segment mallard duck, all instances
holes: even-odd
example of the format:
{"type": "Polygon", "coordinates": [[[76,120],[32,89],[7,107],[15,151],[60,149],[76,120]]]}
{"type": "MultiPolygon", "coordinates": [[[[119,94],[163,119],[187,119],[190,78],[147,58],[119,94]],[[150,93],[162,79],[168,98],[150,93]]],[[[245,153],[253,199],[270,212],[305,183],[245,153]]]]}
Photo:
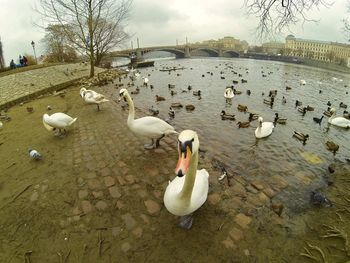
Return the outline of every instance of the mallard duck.
{"type": "Polygon", "coordinates": [[[271,98],[271,100],[264,99],[263,102],[265,104],[270,105],[274,103],[274,102],[271,98]]]}
{"type": "Polygon", "coordinates": [[[336,109],[334,108],[333,107],[330,111],[332,115],[331,116],[328,120],[328,124],[329,123],[336,126],[344,128],[350,128],[350,120],[347,119],[343,117],[335,117],[336,115],[336,109]]]}
{"type": "Polygon", "coordinates": [[[302,104],[302,102],[298,100],[296,100],[295,103],[295,107],[303,105],[302,104]]]}
{"type": "Polygon", "coordinates": [[[292,88],[290,86],[286,86],[286,90],[291,90],[292,88]]]}
{"type": "Polygon", "coordinates": [[[341,108],[347,108],[347,105],[342,102],[339,104],[340,109],[341,108]]]}
{"type": "Polygon", "coordinates": [[[257,120],[259,116],[258,114],[253,113],[249,113],[249,117],[248,118],[249,122],[254,121],[252,120],[257,120]]]}
{"type": "Polygon", "coordinates": [[[248,107],[244,105],[238,104],[237,108],[239,111],[246,112],[248,109],[248,107]]]}
{"type": "Polygon", "coordinates": [[[170,89],[174,89],[175,87],[176,86],[172,84],[168,84],[168,88],[170,89]]]}
{"type": "Polygon", "coordinates": [[[224,120],[235,120],[235,114],[228,114],[223,110],[222,110],[220,115],[223,121],[224,120]]]}
{"type": "Polygon", "coordinates": [[[241,79],[241,83],[247,83],[247,80],[243,79],[241,79]]]}
{"type": "Polygon", "coordinates": [[[175,111],[171,108],[173,107],[169,107],[169,112],[168,113],[169,117],[174,118],[175,116],[175,111]]]}
{"type": "Polygon", "coordinates": [[[344,118],[349,119],[350,119],[350,113],[349,115],[348,111],[344,110],[343,115],[344,118]]]}
{"type": "Polygon", "coordinates": [[[26,107],[27,112],[32,113],[33,113],[34,109],[33,107],[26,107]]]}
{"type": "Polygon", "coordinates": [[[207,198],[209,187],[209,174],[205,169],[197,170],[199,154],[199,141],[197,133],[191,130],[183,130],[178,137],[178,151],[179,157],[175,171],[177,177],[168,184],[164,194],[164,204],[167,210],[174,215],[181,216],[180,223],[180,227],[187,229],[191,228],[193,220],[192,213],[199,209],[205,202],[207,198]]]}
{"type": "Polygon", "coordinates": [[[193,91],[193,95],[196,96],[201,96],[201,91],[199,90],[197,91],[193,91]]]}
{"type": "Polygon", "coordinates": [[[181,103],[177,102],[173,103],[171,103],[171,107],[176,108],[182,108],[183,106],[181,103]]]}
{"type": "Polygon", "coordinates": [[[172,90],[171,90],[170,94],[171,92],[171,96],[173,96],[177,94],[177,92],[176,92],[172,90]]]}
{"type": "Polygon", "coordinates": [[[165,101],[165,98],[161,96],[156,95],[156,101],[165,101]]]}
{"type": "Polygon", "coordinates": [[[256,138],[263,138],[268,136],[272,133],[274,128],[274,124],[271,122],[263,122],[263,118],[261,117],[259,117],[258,120],[259,124],[255,131],[255,134],[256,138]]]}
{"type": "Polygon", "coordinates": [[[249,90],[246,91],[246,92],[249,97],[251,95],[251,91],[249,90]]]}
{"type": "Polygon", "coordinates": [[[239,128],[246,128],[250,126],[250,122],[240,122],[240,120],[237,124],[239,128]]]}
{"type": "Polygon", "coordinates": [[[331,117],[332,115],[332,113],[328,110],[326,111],[324,111],[323,114],[324,115],[328,117],[331,117]]]}
{"type": "Polygon", "coordinates": [[[306,107],[305,107],[298,107],[298,111],[302,113],[304,117],[305,113],[306,115],[307,109],[306,107]]]}
{"type": "Polygon", "coordinates": [[[285,124],[286,124],[287,118],[283,118],[279,117],[279,114],[277,113],[275,113],[275,116],[274,123],[285,124]]]}
{"type": "Polygon", "coordinates": [[[322,121],[322,120],[324,116],[322,114],[321,118],[313,117],[313,121],[319,124],[320,126],[322,121]]]}
{"type": "Polygon", "coordinates": [[[299,140],[303,142],[305,145],[306,140],[310,137],[309,136],[308,134],[304,134],[300,132],[294,131],[293,137],[294,137],[299,140]]]}
{"type": "Polygon", "coordinates": [[[186,105],[185,108],[187,111],[193,111],[195,108],[195,106],[190,104],[191,105],[186,105]]]}
{"type": "Polygon", "coordinates": [[[286,104],[286,102],[287,102],[285,97],[283,96],[282,100],[282,104],[286,104]]]}
{"type": "Polygon", "coordinates": [[[149,107],[149,111],[151,115],[156,116],[159,114],[159,110],[153,107],[153,104],[150,109],[149,107]]]}
{"type": "Polygon", "coordinates": [[[327,106],[331,107],[329,106],[331,106],[331,102],[329,100],[327,103],[327,106]]]}
{"type": "Polygon", "coordinates": [[[239,95],[243,92],[235,89],[233,89],[233,90],[233,91],[235,95],[239,95]]]}
{"type": "Polygon", "coordinates": [[[314,107],[308,106],[310,105],[307,105],[306,110],[309,111],[314,111],[314,107]]]}
{"type": "Polygon", "coordinates": [[[326,144],[328,150],[333,152],[334,153],[338,151],[339,147],[340,146],[332,141],[327,141],[326,144]]]}
{"type": "Polygon", "coordinates": [[[166,122],[156,117],[150,116],[143,117],[141,118],[135,119],[135,114],[134,103],[126,89],[121,89],[119,93],[120,97],[123,97],[127,102],[129,106],[129,113],[127,121],[127,125],[132,132],[137,135],[146,137],[151,139],[152,143],[144,146],[144,148],[149,149],[157,148],[161,139],[167,135],[173,134],[177,134],[174,128],[166,122]],[[157,142],[154,144],[154,140],[157,142]]]}

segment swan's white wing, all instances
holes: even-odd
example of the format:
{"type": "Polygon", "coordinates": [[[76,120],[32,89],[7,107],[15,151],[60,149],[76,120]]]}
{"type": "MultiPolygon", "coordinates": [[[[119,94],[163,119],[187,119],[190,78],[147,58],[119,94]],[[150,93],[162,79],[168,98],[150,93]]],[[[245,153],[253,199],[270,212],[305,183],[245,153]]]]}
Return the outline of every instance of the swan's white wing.
{"type": "Polygon", "coordinates": [[[200,169],[202,170],[197,170],[196,177],[192,193],[191,200],[191,209],[196,210],[203,205],[207,198],[208,194],[209,186],[209,182],[208,180],[209,176],[208,172],[204,169],[200,169]]]}
{"type": "Polygon", "coordinates": [[[347,128],[345,127],[350,127],[350,120],[345,119],[347,118],[341,117],[335,117],[337,118],[333,118],[331,121],[331,124],[341,127],[347,128]]]}
{"type": "Polygon", "coordinates": [[[173,127],[164,121],[158,118],[150,116],[147,116],[134,120],[132,129],[135,133],[148,137],[154,138],[159,137],[164,134],[176,133],[173,127]]]}
{"type": "Polygon", "coordinates": [[[70,125],[75,122],[76,119],[74,119],[68,115],[63,113],[55,113],[45,118],[45,122],[49,125],[53,127],[59,128],[63,128],[70,125]]]}

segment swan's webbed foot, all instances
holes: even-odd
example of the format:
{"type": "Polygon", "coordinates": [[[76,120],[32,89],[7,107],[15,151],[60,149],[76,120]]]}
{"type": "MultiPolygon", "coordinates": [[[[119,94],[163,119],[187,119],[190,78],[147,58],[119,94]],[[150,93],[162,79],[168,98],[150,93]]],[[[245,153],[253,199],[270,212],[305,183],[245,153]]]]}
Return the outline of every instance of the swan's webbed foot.
{"type": "Polygon", "coordinates": [[[192,227],[193,221],[193,215],[191,214],[183,216],[180,219],[180,221],[179,226],[184,229],[188,230],[192,227]]]}
{"type": "Polygon", "coordinates": [[[158,148],[160,145],[160,140],[165,136],[164,133],[161,137],[156,140],[156,143],[155,148],[158,148]]]}
{"type": "Polygon", "coordinates": [[[144,147],[145,149],[150,150],[155,148],[154,141],[152,138],[152,143],[150,144],[145,144],[144,147]]]}

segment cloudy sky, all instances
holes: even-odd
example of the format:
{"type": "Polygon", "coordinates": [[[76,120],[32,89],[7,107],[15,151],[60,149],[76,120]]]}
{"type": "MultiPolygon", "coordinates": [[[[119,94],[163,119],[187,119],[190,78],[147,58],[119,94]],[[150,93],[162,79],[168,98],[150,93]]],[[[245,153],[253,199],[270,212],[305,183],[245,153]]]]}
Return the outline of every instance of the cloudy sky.
{"type": "MultiPolygon", "coordinates": [[[[254,29],[257,24],[257,19],[253,17],[247,17],[243,6],[244,0],[174,0],[170,1],[158,0],[134,0],[127,28],[132,38],[126,45],[130,48],[131,40],[136,48],[136,39],[139,38],[140,46],[172,45],[185,43],[187,37],[189,42],[193,42],[211,39],[216,39],[226,36],[233,36],[241,40],[246,40],[250,45],[259,44],[255,37],[254,29]]],[[[7,66],[12,58],[17,59],[20,54],[33,54],[33,50],[30,44],[32,40],[36,43],[36,50],[39,55],[43,49],[41,41],[45,32],[33,24],[40,19],[34,10],[34,5],[39,0],[0,0],[0,36],[3,43],[5,59],[7,66]]],[[[310,22],[293,26],[280,37],[282,41],[287,34],[293,33],[296,37],[329,41],[346,42],[342,29],[342,18],[350,15],[346,13],[347,0],[338,0],[328,9],[324,8],[313,10],[308,13],[309,18],[318,19],[317,23],[310,22]]]]}

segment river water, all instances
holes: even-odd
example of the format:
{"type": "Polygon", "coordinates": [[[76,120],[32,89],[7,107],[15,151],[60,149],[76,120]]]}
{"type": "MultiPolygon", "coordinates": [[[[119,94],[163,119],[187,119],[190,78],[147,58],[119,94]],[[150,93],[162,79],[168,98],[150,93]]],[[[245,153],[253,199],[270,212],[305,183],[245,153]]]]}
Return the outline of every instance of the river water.
{"type": "MultiPolygon", "coordinates": [[[[191,59],[156,61],[154,67],[139,69],[142,76],[149,78],[149,84],[155,86],[153,90],[143,86],[141,77],[134,83],[142,89],[139,95],[132,95],[136,106],[146,112],[152,106],[159,109],[161,118],[167,119],[170,103],[179,102],[184,105],[193,104],[196,110],[190,112],[183,108],[175,110],[175,118],[170,122],[177,130],[192,129],[198,132],[201,146],[211,158],[219,161],[230,173],[239,175],[250,180],[254,179],[272,181],[274,175],[281,175],[291,186],[280,198],[293,209],[297,210],[309,201],[310,191],[326,185],[329,173],[327,167],[337,161],[344,162],[350,156],[349,130],[328,125],[327,121],[328,117],[324,117],[321,125],[314,123],[313,117],[321,117],[327,108],[328,100],[337,111],[337,115],[342,116],[344,108],[339,108],[340,101],[350,105],[350,95],[345,93],[349,90],[350,79],[348,75],[300,65],[275,62],[244,59],[199,58],[191,59]],[[237,121],[248,122],[249,112],[256,113],[267,121],[273,121],[276,112],[283,118],[287,118],[287,124],[277,124],[271,136],[263,139],[256,139],[254,133],[259,122],[253,120],[248,128],[238,128],[237,121]],[[224,97],[225,87],[233,85],[233,79],[239,82],[233,86],[242,93],[228,102],[224,97]],[[315,111],[309,111],[303,116],[294,105],[296,100],[302,101],[302,107],[310,105],[315,111]],[[309,134],[309,138],[305,144],[293,137],[294,131],[309,134]],[[327,149],[325,142],[332,141],[341,146],[335,155],[327,149]],[[268,95],[270,90],[278,90],[272,107],[264,103],[264,99],[270,100],[268,95]],[[222,110],[236,115],[235,121],[221,119],[220,114],[222,110]],[[247,105],[248,109],[245,113],[237,110],[237,104],[247,105]],[[176,67],[185,69],[173,71],[159,71],[167,67],[176,67]],[[177,93],[172,96],[168,84],[176,85],[173,91],[177,93]],[[156,102],[156,95],[165,97],[165,101],[156,102]],[[193,91],[201,90],[201,97],[194,96],[193,91]],[[192,91],[182,93],[191,85],[192,91]],[[305,80],[307,85],[301,85],[299,80],[305,80]],[[292,196],[300,202],[290,202],[292,196]],[[284,95],[287,103],[281,103],[284,95]],[[247,80],[247,83],[241,83],[241,79],[247,80]],[[246,91],[251,90],[250,97],[246,91]],[[292,87],[286,91],[286,86],[292,87]]],[[[130,87],[129,91],[135,90],[135,87],[130,87]]]]}

